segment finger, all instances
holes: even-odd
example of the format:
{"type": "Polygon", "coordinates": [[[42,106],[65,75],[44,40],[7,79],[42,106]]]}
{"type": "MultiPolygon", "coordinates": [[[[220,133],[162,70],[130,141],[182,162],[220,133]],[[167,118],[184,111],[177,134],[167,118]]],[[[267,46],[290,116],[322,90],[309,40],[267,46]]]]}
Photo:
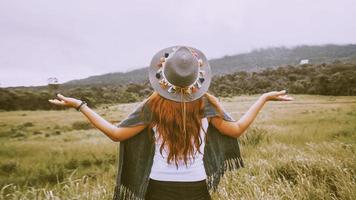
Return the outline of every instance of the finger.
{"type": "Polygon", "coordinates": [[[49,101],[49,102],[56,105],[64,106],[67,104],[65,102],[61,100],[60,102],[58,99],[51,99],[47,101],[49,101]]]}
{"type": "Polygon", "coordinates": [[[295,100],[293,99],[295,98],[291,97],[287,96],[289,97],[285,97],[290,101],[295,100]]]}
{"type": "Polygon", "coordinates": [[[285,90],[284,90],[277,92],[278,95],[282,95],[287,93],[287,91],[285,90]]]}
{"type": "Polygon", "coordinates": [[[283,97],[278,98],[283,101],[290,101],[295,100],[291,97],[287,96],[283,96],[283,97]]]}
{"type": "Polygon", "coordinates": [[[57,94],[57,97],[61,100],[66,101],[67,99],[68,98],[60,94],[57,94]]]}
{"type": "Polygon", "coordinates": [[[51,99],[47,101],[51,102],[50,103],[58,105],[64,105],[65,102],[63,101],[61,101],[57,99],[51,99]]]}
{"type": "Polygon", "coordinates": [[[282,95],[279,97],[284,98],[289,97],[286,95],[282,95]]]}

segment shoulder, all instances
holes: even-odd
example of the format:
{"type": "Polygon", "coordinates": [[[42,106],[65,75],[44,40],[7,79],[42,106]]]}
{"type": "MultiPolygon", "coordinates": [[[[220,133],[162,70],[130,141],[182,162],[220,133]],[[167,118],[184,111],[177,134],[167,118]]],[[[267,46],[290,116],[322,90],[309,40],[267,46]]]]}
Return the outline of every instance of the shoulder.
{"type": "Polygon", "coordinates": [[[205,96],[209,99],[208,100],[218,103],[219,102],[218,98],[211,94],[207,92],[206,94],[205,92],[205,96]]]}
{"type": "Polygon", "coordinates": [[[223,115],[223,110],[224,110],[221,105],[218,99],[214,96],[208,93],[207,92],[205,96],[204,94],[204,111],[205,117],[219,116],[222,117],[223,115]]]}
{"type": "Polygon", "coordinates": [[[224,108],[217,97],[208,93],[207,92],[205,96],[204,107],[204,113],[205,117],[208,117],[209,124],[211,122],[213,118],[220,118],[226,121],[233,121],[231,122],[237,121],[233,119],[224,108]]]}

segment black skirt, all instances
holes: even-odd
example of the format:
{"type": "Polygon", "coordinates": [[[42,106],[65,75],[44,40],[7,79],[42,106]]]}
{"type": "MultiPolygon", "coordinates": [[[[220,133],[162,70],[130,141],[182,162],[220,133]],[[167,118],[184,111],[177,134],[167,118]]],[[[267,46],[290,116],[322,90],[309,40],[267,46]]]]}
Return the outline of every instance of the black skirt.
{"type": "Polygon", "coordinates": [[[193,182],[181,182],[165,181],[161,181],[150,179],[146,195],[145,200],[212,200],[208,192],[207,186],[205,180],[193,182]]]}

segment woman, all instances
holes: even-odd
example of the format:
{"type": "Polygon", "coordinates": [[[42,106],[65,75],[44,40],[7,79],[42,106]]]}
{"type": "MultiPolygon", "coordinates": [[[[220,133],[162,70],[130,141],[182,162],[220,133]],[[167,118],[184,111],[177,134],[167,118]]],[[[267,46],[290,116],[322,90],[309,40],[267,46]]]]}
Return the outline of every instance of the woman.
{"type": "Polygon", "coordinates": [[[236,121],[229,116],[220,105],[215,97],[207,93],[211,80],[211,70],[208,61],[203,53],[197,49],[183,46],[174,46],[162,50],[155,54],[149,68],[149,79],[154,90],[153,94],[143,102],[124,120],[118,126],[112,125],[87,106],[85,102],[77,99],[66,97],[59,94],[57,99],[49,100],[52,104],[76,108],[86,116],[92,124],[114,141],[120,141],[120,150],[118,171],[114,199],[210,199],[210,192],[217,188],[220,179],[227,170],[237,169],[243,165],[241,157],[237,138],[249,127],[265,103],[272,100],[289,101],[293,99],[286,95],[286,91],[274,91],[263,94],[249,109],[240,120],[236,121]]]}

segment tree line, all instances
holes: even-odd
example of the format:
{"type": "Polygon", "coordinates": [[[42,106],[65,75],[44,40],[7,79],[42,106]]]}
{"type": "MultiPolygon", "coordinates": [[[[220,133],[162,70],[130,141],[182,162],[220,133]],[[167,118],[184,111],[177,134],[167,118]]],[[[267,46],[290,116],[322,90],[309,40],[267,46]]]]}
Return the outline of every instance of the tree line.
{"type": "MultiPolygon", "coordinates": [[[[356,63],[343,63],[339,61],[334,62],[329,64],[286,65],[274,69],[268,68],[258,72],[253,72],[239,71],[231,74],[214,76],[209,90],[212,94],[222,97],[230,97],[245,94],[258,94],[273,90],[288,89],[289,93],[296,94],[342,95],[351,96],[356,95],[356,63]]],[[[127,103],[141,101],[153,91],[148,81],[140,84],[136,83],[104,85],[93,85],[73,86],[63,85],[56,91],[47,87],[28,87],[6,88],[0,88],[0,110],[10,111],[13,110],[56,110],[64,108],[52,105],[47,100],[55,97],[55,93],[59,92],[65,95],[81,99],[87,101],[90,106],[94,107],[104,104],[127,103]]]]}
{"type": "Polygon", "coordinates": [[[209,89],[216,95],[219,96],[226,97],[244,94],[253,94],[262,93],[273,90],[288,89],[289,93],[298,94],[338,95],[352,96],[356,95],[356,64],[352,63],[341,63],[340,61],[336,61],[330,64],[321,64],[313,65],[309,64],[293,66],[293,65],[282,66],[275,69],[271,69],[269,68],[259,72],[254,72],[248,73],[243,71],[221,76],[215,76],[209,89]]]}

